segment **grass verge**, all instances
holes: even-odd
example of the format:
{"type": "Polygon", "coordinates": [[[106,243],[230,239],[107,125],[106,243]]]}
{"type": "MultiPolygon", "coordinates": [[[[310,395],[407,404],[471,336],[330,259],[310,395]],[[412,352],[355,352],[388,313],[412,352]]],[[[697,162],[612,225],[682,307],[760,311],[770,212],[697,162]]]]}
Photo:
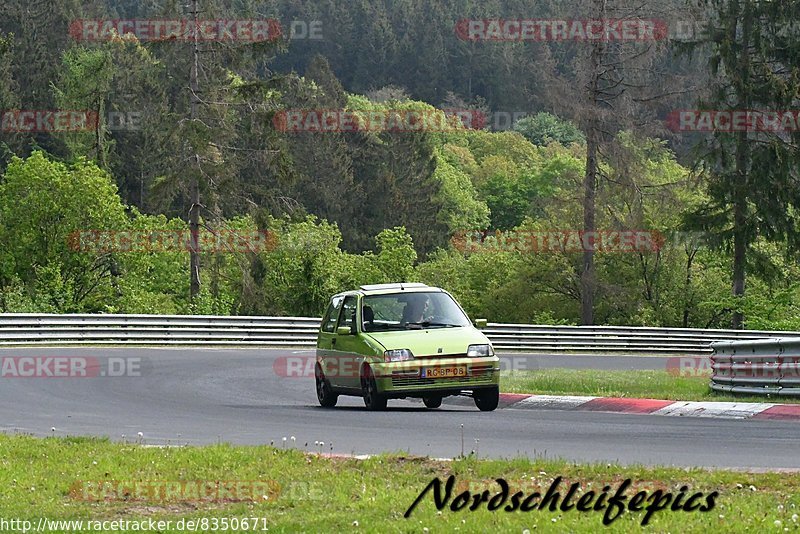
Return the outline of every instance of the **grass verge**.
{"type": "MultiPolygon", "coordinates": [[[[498,492],[497,478],[505,479],[513,492],[545,492],[558,475],[564,478],[559,490],[562,497],[573,482],[581,484],[575,500],[593,490],[599,493],[609,484],[614,492],[627,477],[633,481],[626,493],[629,499],[638,491],[671,493],[675,499],[685,485],[687,494],[720,492],[712,511],[672,511],[668,508],[653,514],[647,529],[658,532],[752,532],[796,530],[798,526],[800,476],[783,473],[752,473],[669,468],[623,467],[610,464],[585,465],[553,460],[481,460],[470,458],[447,462],[399,456],[384,456],[363,460],[310,456],[298,450],[219,445],[201,448],[151,448],[87,438],[35,438],[24,436],[0,436],[0,520],[25,519],[36,525],[40,517],[56,520],[172,520],[173,526],[161,532],[182,532],[174,526],[180,519],[259,517],[253,532],[330,532],[518,532],[537,529],[549,532],[600,532],[604,512],[552,511],[548,509],[525,512],[488,511],[485,503],[476,511],[443,509],[439,514],[429,493],[407,519],[403,517],[407,509],[434,477],[456,476],[458,490],[498,492]],[[136,483],[175,481],[270,481],[275,493],[254,502],[199,502],[177,497],[162,499],[148,495],[106,493],[108,500],[86,500],[87,493],[74,490],[80,481],[136,483]]],[[[625,512],[607,529],[612,532],[639,532],[646,512],[625,512]]],[[[68,532],[68,528],[53,529],[49,532],[68,532]]]]}
{"type": "Polygon", "coordinates": [[[786,403],[799,403],[799,398],[774,396],[770,397],[727,395],[715,392],[709,387],[709,376],[677,376],[666,371],[652,370],[607,370],[543,369],[535,371],[505,371],[501,378],[501,390],[508,393],[527,393],[547,395],[580,395],[609,397],[642,398],[693,401],[763,402],[786,403]]]}

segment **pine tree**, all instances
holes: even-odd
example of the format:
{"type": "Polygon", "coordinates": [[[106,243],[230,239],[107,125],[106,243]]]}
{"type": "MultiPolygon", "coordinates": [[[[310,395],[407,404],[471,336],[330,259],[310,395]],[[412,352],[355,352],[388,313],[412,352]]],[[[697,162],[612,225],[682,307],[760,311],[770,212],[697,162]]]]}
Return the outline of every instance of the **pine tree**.
{"type": "MultiPolygon", "coordinates": [[[[706,179],[710,201],[690,217],[690,223],[714,236],[733,251],[732,280],[732,327],[738,329],[744,327],[744,316],[741,306],[746,287],[748,260],[755,253],[751,246],[761,238],[771,241],[788,241],[791,249],[796,249],[800,238],[797,229],[796,209],[800,206],[800,153],[798,128],[783,132],[765,131],[754,123],[751,129],[735,132],[715,131],[697,146],[697,157],[706,179]]],[[[712,52],[709,68],[713,81],[707,97],[700,102],[700,109],[727,111],[740,110],[783,111],[795,109],[800,95],[800,38],[796,23],[800,14],[800,5],[792,1],[722,0],[707,0],[702,3],[711,15],[704,39],[689,48],[694,51],[710,45],[712,52]]]]}

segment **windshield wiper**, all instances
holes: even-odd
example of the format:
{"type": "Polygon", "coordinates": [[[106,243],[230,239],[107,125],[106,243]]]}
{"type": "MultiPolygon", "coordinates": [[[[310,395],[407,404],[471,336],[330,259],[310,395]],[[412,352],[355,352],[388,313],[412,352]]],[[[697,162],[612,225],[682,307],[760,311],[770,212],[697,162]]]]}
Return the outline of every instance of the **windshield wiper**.
{"type": "Polygon", "coordinates": [[[407,327],[409,325],[419,326],[424,328],[433,327],[446,327],[444,328],[453,327],[461,327],[462,325],[443,323],[432,322],[428,321],[422,322],[412,322],[406,323],[407,327]]]}

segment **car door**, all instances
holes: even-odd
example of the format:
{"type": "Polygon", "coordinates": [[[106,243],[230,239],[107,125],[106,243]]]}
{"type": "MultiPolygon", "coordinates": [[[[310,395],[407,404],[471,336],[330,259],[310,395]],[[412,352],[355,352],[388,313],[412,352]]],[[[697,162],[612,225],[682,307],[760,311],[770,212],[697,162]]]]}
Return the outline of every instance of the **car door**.
{"type": "Polygon", "coordinates": [[[359,370],[360,364],[363,359],[363,353],[364,348],[359,336],[358,323],[358,301],[357,296],[351,295],[344,298],[338,324],[332,341],[334,350],[337,355],[337,365],[338,381],[342,386],[355,389],[360,388],[360,381],[359,370]],[[338,335],[338,330],[343,327],[350,327],[350,335],[338,335]]]}
{"type": "Polygon", "coordinates": [[[344,296],[334,296],[331,301],[322,321],[318,338],[316,354],[317,360],[323,368],[326,377],[332,386],[337,387],[342,386],[338,382],[338,377],[335,371],[338,369],[337,354],[333,351],[336,335],[335,331],[344,299],[344,296]]]}

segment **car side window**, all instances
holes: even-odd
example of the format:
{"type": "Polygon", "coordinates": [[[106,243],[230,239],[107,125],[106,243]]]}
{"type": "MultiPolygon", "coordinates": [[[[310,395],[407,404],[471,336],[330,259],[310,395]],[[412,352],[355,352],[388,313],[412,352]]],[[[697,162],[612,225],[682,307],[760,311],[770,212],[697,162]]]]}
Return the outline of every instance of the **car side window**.
{"type": "Polygon", "coordinates": [[[341,315],[338,327],[350,327],[353,333],[357,332],[356,323],[356,318],[357,298],[354,296],[348,296],[344,301],[341,315]]]}
{"type": "Polygon", "coordinates": [[[334,332],[339,315],[340,308],[344,299],[343,297],[334,297],[331,302],[323,319],[322,326],[322,331],[331,333],[334,332]]]}

